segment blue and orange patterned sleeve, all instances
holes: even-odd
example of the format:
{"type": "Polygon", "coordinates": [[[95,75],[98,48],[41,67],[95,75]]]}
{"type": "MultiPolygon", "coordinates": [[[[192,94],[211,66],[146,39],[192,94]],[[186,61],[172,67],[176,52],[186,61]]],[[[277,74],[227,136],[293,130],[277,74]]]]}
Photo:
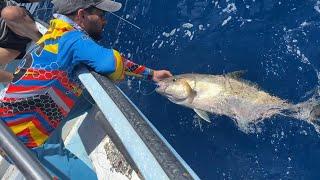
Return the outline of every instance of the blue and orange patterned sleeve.
{"type": "Polygon", "coordinates": [[[134,76],[139,77],[146,80],[152,80],[153,76],[153,70],[142,65],[139,65],[125,58],[123,58],[124,60],[125,72],[127,75],[131,75],[134,76]]]}
{"type": "Polygon", "coordinates": [[[140,78],[147,80],[152,80],[153,76],[153,70],[144,66],[136,64],[130,60],[126,59],[123,55],[122,57],[119,52],[115,50],[113,50],[114,57],[115,61],[115,71],[111,74],[109,76],[110,79],[115,80],[120,80],[124,79],[125,75],[130,76],[132,76],[140,78]]]}

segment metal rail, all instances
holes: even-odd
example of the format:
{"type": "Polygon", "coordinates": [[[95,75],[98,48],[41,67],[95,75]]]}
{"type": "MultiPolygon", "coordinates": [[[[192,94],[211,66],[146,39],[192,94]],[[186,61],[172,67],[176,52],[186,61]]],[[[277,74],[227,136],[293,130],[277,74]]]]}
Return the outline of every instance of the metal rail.
{"type": "Polygon", "coordinates": [[[48,180],[53,179],[47,171],[36,158],[16,137],[12,132],[5,124],[4,122],[0,120],[0,146],[10,159],[16,166],[24,176],[26,179],[35,180],[48,180]]]}
{"type": "Polygon", "coordinates": [[[82,68],[78,73],[79,79],[86,88],[96,103],[102,113],[98,113],[94,118],[102,119],[108,130],[108,134],[110,134],[114,142],[127,159],[139,174],[145,179],[199,179],[199,178],[166,141],[161,135],[130,101],[110,80],[94,72],[90,73],[86,68],[82,68]]]}

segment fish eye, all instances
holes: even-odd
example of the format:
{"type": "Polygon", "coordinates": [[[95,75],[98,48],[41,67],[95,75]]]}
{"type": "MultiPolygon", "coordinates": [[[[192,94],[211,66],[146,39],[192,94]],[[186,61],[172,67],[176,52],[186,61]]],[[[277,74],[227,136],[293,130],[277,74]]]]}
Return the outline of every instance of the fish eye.
{"type": "Polygon", "coordinates": [[[175,79],[174,77],[173,82],[177,81],[176,77],[175,79]]]}

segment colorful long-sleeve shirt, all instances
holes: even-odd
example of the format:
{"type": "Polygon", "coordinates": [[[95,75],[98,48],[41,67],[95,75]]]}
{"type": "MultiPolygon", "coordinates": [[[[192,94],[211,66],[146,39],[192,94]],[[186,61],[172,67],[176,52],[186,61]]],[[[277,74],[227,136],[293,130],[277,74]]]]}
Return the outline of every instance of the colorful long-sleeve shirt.
{"type": "Polygon", "coordinates": [[[85,65],[89,68],[114,80],[120,80],[124,78],[124,72],[137,74],[139,76],[150,79],[152,76],[152,70],[134,63],[125,59],[116,51],[112,49],[106,49],[96,43],[84,32],[76,29],[69,23],[60,19],[55,19],[51,21],[49,30],[38,42],[38,46],[34,47],[24,58],[14,74],[14,79],[0,95],[0,120],[4,121],[24,144],[30,148],[37,147],[43,144],[50,135],[59,124],[68,114],[75,104],[82,92],[83,88],[79,80],[77,79],[75,71],[79,65],[85,65]]]}

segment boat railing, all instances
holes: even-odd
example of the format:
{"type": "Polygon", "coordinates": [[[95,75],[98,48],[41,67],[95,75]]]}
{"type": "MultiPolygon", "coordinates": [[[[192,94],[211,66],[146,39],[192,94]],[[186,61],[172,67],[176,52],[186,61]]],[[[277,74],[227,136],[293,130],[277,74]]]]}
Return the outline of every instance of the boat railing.
{"type": "Polygon", "coordinates": [[[48,180],[53,179],[48,172],[39,161],[16,137],[9,128],[5,125],[3,121],[0,120],[0,146],[9,158],[11,160],[24,176],[26,179],[35,180],[48,180]]]}
{"type": "Polygon", "coordinates": [[[96,103],[102,113],[98,113],[94,118],[102,119],[103,124],[105,125],[109,132],[107,132],[121,152],[140,175],[146,179],[199,179],[195,173],[170,145],[143,114],[139,110],[115,84],[109,79],[94,72],[89,72],[86,68],[82,68],[78,73],[78,77],[96,103]]]}

